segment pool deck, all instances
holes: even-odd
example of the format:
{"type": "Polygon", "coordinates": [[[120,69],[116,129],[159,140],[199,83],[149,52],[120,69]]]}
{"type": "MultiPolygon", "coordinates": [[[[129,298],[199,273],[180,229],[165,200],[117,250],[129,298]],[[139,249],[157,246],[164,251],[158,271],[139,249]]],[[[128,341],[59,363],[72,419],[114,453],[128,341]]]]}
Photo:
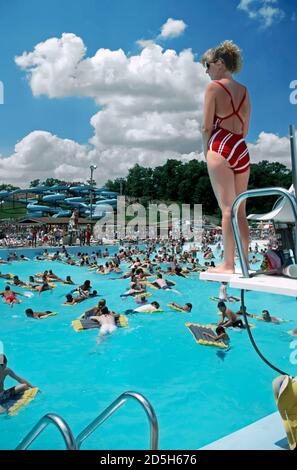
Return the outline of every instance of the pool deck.
{"type": "Polygon", "coordinates": [[[288,450],[288,443],[279,413],[275,412],[241,429],[207,445],[198,450],[288,450]]]}
{"type": "Polygon", "coordinates": [[[249,290],[261,292],[265,292],[282,295],[297,297],[297,279],[289,278],[283,276],[269,275],[257,275],[256,277],[244,278],[241,273],[236,271],[235,274],[216,273],[204,272],[200,273],[200,279],[204,281],[229,282],[230,287],[233,288],[249,290]]]}

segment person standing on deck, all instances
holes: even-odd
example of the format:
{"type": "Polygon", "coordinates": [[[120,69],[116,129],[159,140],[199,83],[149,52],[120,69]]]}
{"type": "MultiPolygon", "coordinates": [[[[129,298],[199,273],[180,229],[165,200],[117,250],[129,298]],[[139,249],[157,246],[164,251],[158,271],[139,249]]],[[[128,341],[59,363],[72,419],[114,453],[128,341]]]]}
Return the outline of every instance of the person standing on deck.
{"type": "MultiPolygon", "coordinates": [[[[222,224],[224,259],[222,264],[208,270],[212,272],[234,273],[235,244],[231,226],[231,208],[236,196],[245,191],[248,185],[250,170],[250,159],[248,150],[244,139],[248,133],[250,117],[250,104],[248,92],[245,86],[234,80],[232,74],[238,72],[241,68],[241,51],[232,41],[225,41],[217,47],[208,50],[202,57],[201,61],[212,81],[207,87],[205,95],[203,133],[204,154],[206,158],[208,170],[212,186],[220,208],[222,212],[222,224]]],[[[246,256],[248,258],[249,229],[246,217],[245,201],[241,203],[238,213],[238,219],[240,232],[246,256]]]]}

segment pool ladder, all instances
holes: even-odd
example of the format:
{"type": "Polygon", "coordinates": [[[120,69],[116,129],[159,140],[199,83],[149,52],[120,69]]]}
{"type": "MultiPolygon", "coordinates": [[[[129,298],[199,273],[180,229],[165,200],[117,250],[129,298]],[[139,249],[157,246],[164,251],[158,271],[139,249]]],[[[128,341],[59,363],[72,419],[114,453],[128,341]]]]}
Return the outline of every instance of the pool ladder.
{"type": "Polygon", "coordinates": [[[75,438],[70,427],[64,419],[56,414],[52,413],[47,414],[41,418],[31,430],[24,438],[16,448],[16,450],[27,450],[28,448],[47,427],[50,423],[57,427],[63,438],[66,450],[79,450],[83,442],[94,433],[94,431],[118,410],[127,400],[132,399],[136,400],[143,408],[148,418],[150,427],[150,450],[158,450],[158,438],[159,434],[157,417],[153,408],[149,401],[142,395],[136,392],[128,391],[122,394],[115,400],[97,417],[87,426],[81,431],[79,435],[75,438]]]}

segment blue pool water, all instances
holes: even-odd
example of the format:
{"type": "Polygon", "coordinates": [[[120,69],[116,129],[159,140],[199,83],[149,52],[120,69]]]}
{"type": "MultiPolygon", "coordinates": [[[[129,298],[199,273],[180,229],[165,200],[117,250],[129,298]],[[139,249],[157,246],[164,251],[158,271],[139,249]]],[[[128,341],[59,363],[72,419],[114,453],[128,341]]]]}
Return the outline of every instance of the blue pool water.
{"type": "MultiPolygon", "coordinates": [[[[214,348],[197,345],[185,325],[187,321],[205,324],[218,321],[216,304],[207,297],[218,294],[218,284],[199,281],[197,274],[188,279],[174,278],[181,295],[155,290],[150,300],[158,299],[165,313],[129,315],[129,328],[120,328],[101,345],[96,345],[97,330],[75,333],[70,322],[96,303],[91,299],[73,307],[62,306],[65,294],[72,288],[61,284],[51,292],[46,292],[11,308],[3,303],[0,313],[0,337],[11,368],[18,374],[40,388],[42,392],[15,417],[0,416],[0,449],[13,449],[41,416],[49,412],[54,412],[64,417],[76,435],[122,392],[129,390],[140,392],[147,397],[154,407],[158,417],[160,429],[160,449],[195,449],[243,427],[276,410],[270,383],[277,374],[266,366],[255,353],[245,331],[230,331],[232,349],[225,354],[214,348]],[[60,314],[43,320],[28,319],[23,311],[30,306],[39,311],[50,309],[60,314]],[[192,302],[194,307],[190,314],[184,314],[168,309],[165,305],[171,301],[182,303],[192,302]]],[[[109,420],[100,427],[84,445],[85,449],[136,449],[149,448],[149,430],[146,416],[135,402],[128,402],[109,420]]],[[[107,299],[108,306],[119,313],[136,306],[134,299],[122,300],[119,295],[128,287],[129,280],[109,281],[116,275],[99,276],[83,268],[69,266],[56,262],[31,262],[15,262],[0,267],[3,273],[13,272],[26,280],[29,275],[49,268],[62,277],[70,275],[77,284],[90,279],[94,288],[107,299]]],[[[291,374],[296,374],[296,366],[290,363],[292,338],[286,332],[297,326],[295,321],[279,325],[269,324],[254,320],[256,327],[252,332],[263,353],[275,364],[291,374]]],[[[296,299],[250,292],[245,295],[249,313],[258,313],[265,307],[274,315],[293,320],[296,312],[296,299]]],[[[33,445],[32,449],[63,449],[63,443],[56,430],[50,426],[33,445]]],[[[229,294],[238,295],[238,291],[229,289],[229,294]]],[[[5,287],[5,281],[0,279],[0,288],[5,287]]],[[[13,385],[13,381],[7,380],[6,387],[13,385]]]]}

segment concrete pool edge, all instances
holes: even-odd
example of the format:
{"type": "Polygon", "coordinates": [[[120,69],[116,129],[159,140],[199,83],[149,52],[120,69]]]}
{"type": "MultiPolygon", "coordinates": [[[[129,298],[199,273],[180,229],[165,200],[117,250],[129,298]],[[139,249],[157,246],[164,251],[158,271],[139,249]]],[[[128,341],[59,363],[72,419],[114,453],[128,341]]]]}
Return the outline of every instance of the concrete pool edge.
{"type": "Polygon", "coordinates": [[[288,450],[288,443],[282,423],[281,418],[278,412],[274,412],[239,430],[209,444],[198,449],[201,450],[288,450]]]}

